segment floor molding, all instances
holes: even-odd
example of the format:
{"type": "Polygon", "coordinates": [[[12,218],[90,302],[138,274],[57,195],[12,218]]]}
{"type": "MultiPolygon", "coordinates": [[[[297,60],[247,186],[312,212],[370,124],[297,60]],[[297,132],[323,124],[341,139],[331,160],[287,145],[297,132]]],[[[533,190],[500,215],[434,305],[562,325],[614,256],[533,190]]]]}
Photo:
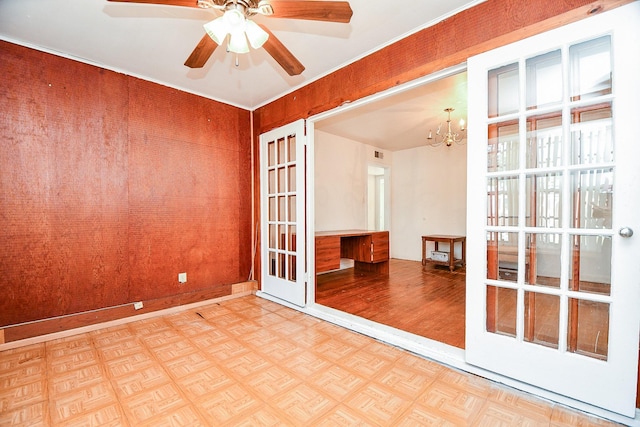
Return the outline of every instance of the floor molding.
{"type": "Polygon", "coordinates": [[[63,338],[74,335],[145,319],[178,312],[252,294],[257,291],[257,282],[249,281],[230,285],[226,295],[212,296],[203,299],[203,292],[193,293],[189,301],[189,295],[164,299],[143,302],[143,308],[139,310],[134,309],[134,302],[115,307],[110,307],[100,310],[85,312],[27,323],[8,326],[0,330],[0,351],[11,349],[55,339],[63,338]],[[174,304],[165,306],[170,303],[174,304]]]}

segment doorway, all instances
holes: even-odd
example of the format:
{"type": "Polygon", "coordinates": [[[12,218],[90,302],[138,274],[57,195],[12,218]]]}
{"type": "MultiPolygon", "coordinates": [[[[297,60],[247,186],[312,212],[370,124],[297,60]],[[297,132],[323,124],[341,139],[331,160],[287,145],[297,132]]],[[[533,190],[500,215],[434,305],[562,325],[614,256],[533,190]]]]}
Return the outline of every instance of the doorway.
{"type": "Polygon", "coordinates": [[[466,220],[466,148],[464,144],[430,146],[428,136],[444,133],[448,117],[446,109],[453,109],[452,119],[456,131],[460,119],[466,119],[466,71],[463,65],[381,95],[375,96],[327,117],[313,120],[314,232],[346,230],[384,230],[389,232],[389,275],[356,271],[349,267],[316,275],[315,302],[330,308],[394,328],[394,333],[408,333],[460,349],[464,348],[465,322],[465,269],[459,268],[453,272],[438,267],[422,266],[421,236],[432,234],[465,234],[466,220]]]}
{"type": "Polygon", "coordinates": [[[389,184],[390,168],[373,165],[369,165],[368,169],[367,192],[368,207],[367,212],[367,229],[380,231],[389,229],[389,209],[390,211],[389,201],[390,197],[389,192],[389,184]]]}

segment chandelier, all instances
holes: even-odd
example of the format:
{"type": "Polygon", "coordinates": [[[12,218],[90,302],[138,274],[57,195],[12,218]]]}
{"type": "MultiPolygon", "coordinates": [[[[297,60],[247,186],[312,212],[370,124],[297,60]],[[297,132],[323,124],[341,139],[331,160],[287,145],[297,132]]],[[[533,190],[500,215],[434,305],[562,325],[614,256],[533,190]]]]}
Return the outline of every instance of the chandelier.
{"type": "Polygon", "coordinates": [[[464,119],[460,119],[459,124],[459,133],[455,132],[452,132],[451,123],[451,113],[455,108],[447,108],[443,110],[449,114],[446,123],[446,132],[442,133],[442,122],[438,127],[435,138],[434,138],[431,129],[429,132],[427,139],[427,143],[432,146],[437,147],[444,143],[449,147],[454,143],[459,144],[464,144],[465,140],[462,134],[465,130],[465,123],[464,119]]]}

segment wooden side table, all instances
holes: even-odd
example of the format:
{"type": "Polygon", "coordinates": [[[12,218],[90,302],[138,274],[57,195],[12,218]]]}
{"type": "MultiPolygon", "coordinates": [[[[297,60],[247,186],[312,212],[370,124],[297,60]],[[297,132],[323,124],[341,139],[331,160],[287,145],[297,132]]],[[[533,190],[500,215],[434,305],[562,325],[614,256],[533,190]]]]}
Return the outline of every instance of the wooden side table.
{"type": "Polygon", "coordinates": [[[466,262],[466,236],[446,235],[428,235],[426,236],[422,236],[422,264],[424,267],[428,263],[439,265],[444,265],[449,267],[450,271],[453,271],[457,265],[464,266],[466,262]],[[434,242],[435,247],[435,251],[438,251],[439,243],[449,243],[449,255],[447,261],[441,261],[432,259],[427,257],[427,251],[426,246],[427,242],[434,242]],[[454,245],[459,242],[461,245],[461,258],[455,258],[454,251],[454,245]]]}

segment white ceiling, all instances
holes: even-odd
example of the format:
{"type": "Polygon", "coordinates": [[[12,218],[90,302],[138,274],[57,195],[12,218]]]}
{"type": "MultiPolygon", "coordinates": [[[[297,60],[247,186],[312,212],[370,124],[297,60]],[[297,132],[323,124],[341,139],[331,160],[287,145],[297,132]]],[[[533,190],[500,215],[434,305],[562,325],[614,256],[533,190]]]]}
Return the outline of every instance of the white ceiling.
{"type": "MultiPolygon", "coordinates": [[[[264,17],[256,15],[255,21],[264,23],[307,68],[301,75],[291,77],[262,49],[238,56],[239,66],[235,66],[235,55],[218,48],[202,69],[191,69],[182,65],[204,34],[202,25],[218,16],[219,12],[187,7],[111,2],[104,0],[0,0],[0,39],[80,61],[175,88],[246,109],[252,110],[412,33],[441,21],[484,0],[407,0],[400,2],[389,0],[349,0],[354,15],[349,24],[264,17]]],[[[379,110],[386,109],[390,114],[368,112],[373,115],[356,122],[351,117],[341,132],[334,121],[331,133],[354,133],[353,129],[362,129],[357,140],[372,144],[384,144],[389,138],[384,128],[390,115],[394,117],[394,134],[398,135],[396,118],[402,110],[415,113],[411,119],[406,113],[404,131],[408,132],[411,126],[419,127],[418,121],[443,121],[443,108],[453,106],[462,114],[460,101],[446,94],[446,88],[434,88],[443,99],[437,99],[434,94],[427,95],[428,102],[407,95],[403,100],[409,105],[377,105],[379,110]],[[357,124],[364,120],[368,125],[362,128],[357,124]]],[[[465,90],[463,104],[467,104],[465,90]]]]}
{"type": "MultiPolygon", "coordinates": [[[[451,115],[452,132],[458,132],[460,118],[467,120],[467,72],[461,72],[425,84],[415,86],[410,89],[369,102],[363,102],[361,106],[341,112],[319,121],[315,125],[315,129],[387,150],[394,151],[412,148],[426,144],[429,131],[435,139],[437,130],[440,124],[445,132],[447,115],[443,108],[455,108],[451,115]]],[[[465,139],[465,133],[459,133],[465,139]]]]}

